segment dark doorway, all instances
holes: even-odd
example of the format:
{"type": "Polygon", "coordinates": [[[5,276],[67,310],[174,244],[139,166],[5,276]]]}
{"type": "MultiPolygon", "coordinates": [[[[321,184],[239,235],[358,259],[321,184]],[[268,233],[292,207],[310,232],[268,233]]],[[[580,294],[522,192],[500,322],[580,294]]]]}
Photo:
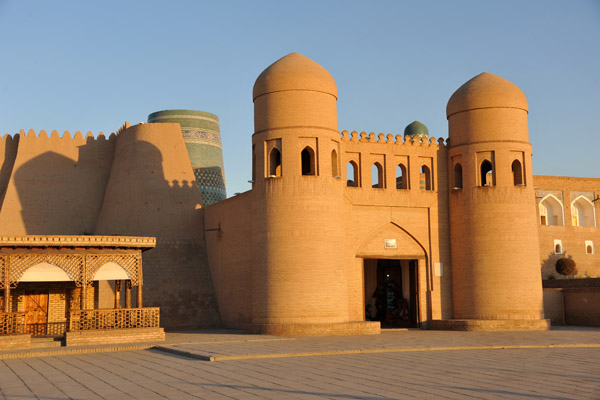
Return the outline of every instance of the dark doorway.
{"type": "Polygon", "coordinates": [[[418,327],[418,321],[417,260],[373,259],[365,259],[364,264],[365,310],[365,320],[380,321],[382,328],[397,328],[418,327]]]}

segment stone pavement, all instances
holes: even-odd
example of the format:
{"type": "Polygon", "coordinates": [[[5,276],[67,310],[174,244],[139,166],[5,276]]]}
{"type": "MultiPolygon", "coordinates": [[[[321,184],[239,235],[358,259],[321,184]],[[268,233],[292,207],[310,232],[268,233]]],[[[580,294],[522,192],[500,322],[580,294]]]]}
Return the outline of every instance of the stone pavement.
{"type": "Polygon", "coordinates": [[[103,352],[97,347],[88,354],[66,354],[43,357],[25,357],[0,360],[0,399],[130,399],[168,398],[173,399],[276,399],[289,398],[312,399],[427,399],[431,398],[454,399],[472,398],[483,399],[600,399],[600,328],[564,328],[545,332],[452,332],[412,330],[386,332],[373,336],[286,338],[213,332],[168,333],[166,342],[153,349],[111,352],[103,352]]]}

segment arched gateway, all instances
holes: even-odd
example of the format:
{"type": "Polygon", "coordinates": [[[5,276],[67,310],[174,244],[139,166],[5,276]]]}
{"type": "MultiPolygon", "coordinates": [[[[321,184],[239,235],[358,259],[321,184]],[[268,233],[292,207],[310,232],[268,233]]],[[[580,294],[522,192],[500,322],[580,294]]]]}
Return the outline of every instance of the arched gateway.
{"type": "Polygon", "coordinates": [[[422,312],[427,309],[426,296],[421,295],[426,291],[425,287],[421,288],[421,283],[425,284],[426,280],[421,278],[427,276],[428,264],[428,256],[425,248],[412,234],[393,221],[384,225],[369,235],[360,245],[355,256],[363,259],[364,304],[365,320],[380,321],[382,328],[415,327],[419,326],[423,320],[422,312]]]}

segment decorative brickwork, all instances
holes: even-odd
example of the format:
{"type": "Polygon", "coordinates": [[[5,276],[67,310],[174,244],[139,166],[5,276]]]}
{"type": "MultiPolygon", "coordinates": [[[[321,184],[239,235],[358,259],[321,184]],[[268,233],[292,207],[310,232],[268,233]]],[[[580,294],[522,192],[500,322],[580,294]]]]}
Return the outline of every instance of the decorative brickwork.
{"type": "Polygon", "coordinates": [[[70,312],[70,331],[96,330],[113,329],[146,328],[158,328],[160,319],[158,306],[153,308],[110,309],[90,310],[74,310],[70,312]]]}
{"type": "Polygon", "coordinates": [[[195,168],[194,172],[197,184],[202,196],[204,207],[226,199],[226,190],[223,172],[218,168],[195,168]]]}

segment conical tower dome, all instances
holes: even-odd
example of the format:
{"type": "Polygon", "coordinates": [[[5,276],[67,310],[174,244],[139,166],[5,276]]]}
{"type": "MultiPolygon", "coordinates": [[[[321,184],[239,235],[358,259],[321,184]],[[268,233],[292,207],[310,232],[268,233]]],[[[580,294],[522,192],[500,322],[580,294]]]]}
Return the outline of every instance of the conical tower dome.
{"type": "Polygon", "coordinates": [[[287,55],[278,60],[265,69],[259,76],[254,84],[253,93],[253,100],[264,94],[283,91],[304,90],[322,92],[330,94],[337,99],[337,87],[333,78],[326,69],[314,61],[296,52],[287,55]]]}
{"type": "Polygon", "coordinates": [[[515,85],[506,79],[490,73],[483,72],[463,84],[450,98],[447,105],[447,118],[454,114],[464,111],[476,109],[491,108],[512,108],[521,109],[528,112],[528,105],[527,100],[523,92],[515,85]]]}

